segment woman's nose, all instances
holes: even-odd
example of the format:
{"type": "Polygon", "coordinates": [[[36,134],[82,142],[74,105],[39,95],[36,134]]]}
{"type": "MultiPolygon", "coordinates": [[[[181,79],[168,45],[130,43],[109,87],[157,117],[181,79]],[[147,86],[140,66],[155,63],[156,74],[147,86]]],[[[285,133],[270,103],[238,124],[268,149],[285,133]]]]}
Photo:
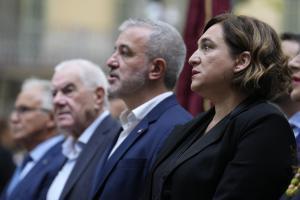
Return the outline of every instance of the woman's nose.
{"type": "Polygon", "coordinates": [[[192,66],[194,66],[200,64],[201,60],[199,55],[199,51],[197,50],[196,50],[189,59],[188,63],[192,66]]]}

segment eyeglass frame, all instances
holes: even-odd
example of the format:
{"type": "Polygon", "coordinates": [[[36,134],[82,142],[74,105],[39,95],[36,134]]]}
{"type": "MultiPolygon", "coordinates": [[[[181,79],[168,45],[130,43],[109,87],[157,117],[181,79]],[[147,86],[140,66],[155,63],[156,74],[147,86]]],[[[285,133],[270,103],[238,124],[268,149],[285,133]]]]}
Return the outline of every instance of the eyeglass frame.
{"type": "Polygon", "coordinates": [[[12,112],[13,113],[15,113],[21,115],[35,111],[40,111],[48,113],[50,112],[50,110],[45,108],[35,108],[27,106],[17,106],[19,107],[15,107],[12,112]]]}

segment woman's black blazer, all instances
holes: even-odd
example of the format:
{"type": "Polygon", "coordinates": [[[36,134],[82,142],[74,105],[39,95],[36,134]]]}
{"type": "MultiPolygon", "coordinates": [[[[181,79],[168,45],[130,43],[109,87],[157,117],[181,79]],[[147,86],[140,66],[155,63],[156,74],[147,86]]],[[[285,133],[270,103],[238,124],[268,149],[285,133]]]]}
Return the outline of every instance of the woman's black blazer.
{"type": "Polygon", "coordinates": [[[253,99],[248,99],[243,102],[206,134],[201,136],[202,132],[214,115],[214,109],[202,114],[188,123],[182,126],[177,126],[168,138],[159,154],[151,172],[147,179],[147,185],[143,199],[186,200],[268,200],[275,200],[279,198],[285,190],[289,183],[293,175],[292,167],[296,165],[296,145],[294,136],[288,122],[284,116],[276,107],[265,101],[253,99]],[[181,148],[191,140],[195,140],[197,136],[201,137],[184,151],[179,154],[181,148]]]}

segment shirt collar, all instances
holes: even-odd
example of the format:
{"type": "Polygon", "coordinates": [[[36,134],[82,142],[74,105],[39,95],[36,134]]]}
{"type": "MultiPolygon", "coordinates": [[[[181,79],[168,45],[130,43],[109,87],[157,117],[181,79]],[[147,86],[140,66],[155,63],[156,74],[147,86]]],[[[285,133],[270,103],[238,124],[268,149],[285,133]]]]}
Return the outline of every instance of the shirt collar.
{"type": "Polygon", "coordinates": [[[32,159],[36,162],[41,159],[48,150],[59,142],[63,140],[64,138],[64,136],[62,135],[57,135],[41,143],[37,146],[31,151],[29,153],[32,159]]]}
{"type": "Polygon", "coordinates": [[[123,129],[125,129],[133,123],[137,121],[138,120],[134,114],[131,110],[126,109],[126,110],[123,111],[120,116],[120,122],[123,129]]]}
{"type": "Polygon", "coordinates": [[[132,110],[132,111],[127,109],[121,113],[120,118],[120,122],[123,128],[127,126],[128,126],[129,123],[140,121],[157,105],[165,99],[173,94],[174,93],[170,91],[161,94],[151,99],[143,104],[132,110]]]}
{"type": "Polygon", "coordinates": [[[71,135],[70,134],[62,145],[62,154],[70,160],[72,160],[76,159],[79,155],[82,149],[83,148],[79,145],[77,144],[76,146],[76,139],[71,135]]]}
{"type": "Polygon", "coordinates": [[[89,127],[85,129],[83,133],[82,133],[78,139],[78,141],[84,144],[87,144],[89,140],[98,126],[103,120],[103,119],[109,115],[109,111],[105,110],[107,111],[102,112],[92,123],[89,127]]]}
{"type": "Polygon", "coordinates": [[[72,135],[69,135],[65,142],[63,143],[62,148],[62,152],[68,159],[72,160],[77,158],[81,152],[84,147],[85,144],[87,144],[93,134],[98,126],[104,119],[106,117],[110,114],[109,113],[106,109],[106,111],[102,112],[92,123],[88,128],[86,128],[77,141],[72,135]]]}
{"type": "Polygon", "coordinates": [[[295,127],[300,128],[300,112],[295,113],[294,115],[289,118],[289,123],[292,125],[297,126],[295,127]]]}

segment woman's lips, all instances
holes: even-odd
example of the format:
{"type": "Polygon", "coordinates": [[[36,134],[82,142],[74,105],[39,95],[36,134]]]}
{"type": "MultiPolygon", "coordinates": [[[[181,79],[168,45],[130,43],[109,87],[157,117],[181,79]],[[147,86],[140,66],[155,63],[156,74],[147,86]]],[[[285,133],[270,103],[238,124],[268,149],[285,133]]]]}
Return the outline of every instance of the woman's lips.
{"type": "Polygon", "coordinates": [[[293,82],[298,83],[300,83],[300,78],[298,77],[292,77],[293,82]]]}
{"type": "Polygon", "coordinates": [[[192,70],[192,77],[200,73],[200,72],[196,70],[192,70]]]}

